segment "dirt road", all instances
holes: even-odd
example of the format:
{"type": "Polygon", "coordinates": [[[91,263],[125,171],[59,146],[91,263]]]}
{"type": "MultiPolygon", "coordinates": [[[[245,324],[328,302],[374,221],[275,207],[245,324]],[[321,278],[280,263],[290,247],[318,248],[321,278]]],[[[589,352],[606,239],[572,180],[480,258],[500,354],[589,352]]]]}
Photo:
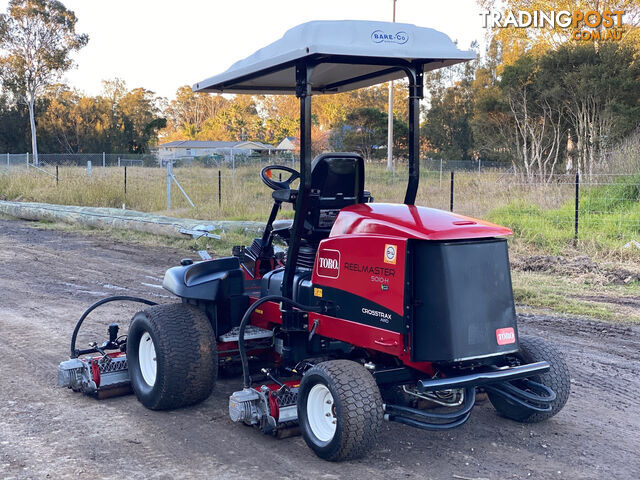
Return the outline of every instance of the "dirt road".
{"type": "MultiPolygon", "coordinates": [[[[498,417],[488,401],[477,406],[467,424],[447,432],[427,432],[385,422],[378,447],[364,460],[339,464],[317,460],[299,436],[279,441],[231,422],[227,416],[228,395],[239,387],[238,379],[220,381],[214,394],[199,406],[170,412],[155,412],[144,409],[132,395],[100,402],[55,386],[57,364],[68,357],[68,342],[75,320],[87,306],[101,297],[125,292],[162,301],[172,301],[159,286],[164,270],[188,254],[171,249],[140,247],[75,233],[35,230],[27,222],[0,220],[0,478],[106,478],[250,478],[379,479],[383,478],[460,479],[635,479],[640,478],[640,327],[563,318],[521,315],[521,332],[541,335],[560,346],[567,356],[573,378],[571,395],[563,412],[544,424],[522,425],[498,417]]],[[[92,329],[102,340],[108,323],[115,320],[125,327],[136,307],[113,304],[103,309],[92,329]]],[[[92,338],[86,334],[81,345],[92,338]]]]}

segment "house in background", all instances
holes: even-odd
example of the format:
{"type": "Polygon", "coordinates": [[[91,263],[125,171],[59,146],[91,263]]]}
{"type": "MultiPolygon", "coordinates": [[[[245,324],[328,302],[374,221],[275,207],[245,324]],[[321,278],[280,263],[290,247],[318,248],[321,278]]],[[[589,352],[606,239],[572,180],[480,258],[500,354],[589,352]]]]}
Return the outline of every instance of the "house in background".
{"type": "Polygon", "coordinates": [[[299,150],[299,141],[297,137],[291,137],[293,136],[284,138],[277,146],[276,150],[280,151],[284,151],[293,152],[299,150]]]}
{"type": "Polygon", "coordinates": [[[236,142],[220,141],[208,141],[186,140],[184,141],[174,141],[159,145],[154,148],[158,158],[162,164],[169,160],[191,160],[198,157],[217,156],[223,156],[226,161],[230,161],[235,156],[247,156],[255,154],[264,156],[268,156],[276,152],[276,147],[263,143],[251,141],[236,142]]]}

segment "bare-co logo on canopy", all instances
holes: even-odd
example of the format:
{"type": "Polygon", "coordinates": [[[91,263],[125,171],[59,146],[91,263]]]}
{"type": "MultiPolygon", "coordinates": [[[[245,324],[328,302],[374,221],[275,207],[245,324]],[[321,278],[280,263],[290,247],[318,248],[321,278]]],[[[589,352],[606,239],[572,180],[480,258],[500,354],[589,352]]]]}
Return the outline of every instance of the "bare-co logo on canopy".
{"type": "Polygon", "coordinates": [[[322,249],[318,257],[317,274],[322,277],[329,278],[338,278],[340,271],[339,267],[340,263],[340,253],[338,250],[328,249],[322,249]]]}
{"type": "Polygon", "coordinates": [[[389,43],[404,44],[408,42],[409,36],[407,33],[408,32],[400,31],[396,33],[385,32],[382,30],[376,30],[371,33],[371,38],[374,43],[389,43]]]}

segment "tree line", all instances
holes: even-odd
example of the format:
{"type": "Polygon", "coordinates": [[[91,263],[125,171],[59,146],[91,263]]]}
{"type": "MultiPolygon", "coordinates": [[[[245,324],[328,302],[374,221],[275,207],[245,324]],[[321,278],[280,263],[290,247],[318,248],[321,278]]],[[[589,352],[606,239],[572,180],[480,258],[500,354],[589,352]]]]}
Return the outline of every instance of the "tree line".
{"type": "Polygon", "coordinates": [[[451,86],[443,87],[442,78],[430,79],[437,85],[432,88],[431,108],[426,111],[423,129],[430,153],[440,158],[479,158],[510,163],[528,178],[547,179],[562,166],[566,170],[593,173],[595,168],[606,163],[608,154],[614,146],[640,126],[640,56],[633,46],[608,43],[602,45],[569,43],[541,54],[526,53],[510,64],[503,64],[501,43],[494,40],[483,59],[462,73],[451,86]]]}
{"type": "MultiPolygon", "coordinates": [[[[426,97],[421,114],[421,155],[435,158],[497,161],[509,164],[529,178],[547,179],[560,169],[590,172],[604,164],[612,147],[640,126],[640,8],[636,1],[620,0],[610,2],[610,8],[627,9],[631,21],[621,42],[573,42],[568,31],[556,29],[499,29],[492,33],[486,52],[478,52],[477,60],[426,74],[426,97]]],[[[299,105],[295,96],[240,95],[236,96],[195,93],[187,86],[179,87],[173,100],[162,99],[143,87],[129,89],[121,79],[105,80],[102,93],[93,97],[58,82],[61,73],[73,66],[69,55],[87,43],[88,36],[75,32],[76,17],[59,2],[51,0],[10,0],[7,14],[0,16],[0,77],[3,87],[0,97],[0,151],[22,152],[36,149],[35,130],[42,151],[67,153],[110,152],[145,153],[156,144],[176,140],[258,141],[275,145],[287,137],[298,137],[299,105]],[[42,52],[33,56],[32,30],[50,42],[39,42],[42,52]]],[[[386,84],[339,94],[313,97],[312,136],[314,151],[332,150],[359,151],[368,161],[386,157],[388,88],[386,84]]],[[[394,83],[394,153],[400,162],[407,154],[407,90],[405,82],[394,83]]],[[[478,0],[485,7],[519,10],[552,7],[553,2],[502,1],[478,0]]],[[[597,2],[576,0],[566,7],[598,9],[597,2]]]]}
{"type": "MultiPolygon", "coordinates": [[[[39,151],[49,153],[146,153],[156,141],[158,133],[166,124],[159,102],[152,92],[143,88],[128,89],[122,80],[116,79],[103,82],[103,92],[96,96],[88,96],[63,84],[55,84],[47,88],[34,104],[39,151]]],[[[0,96],[0,152],[31,152],[31,133],[27,127],[29,123],[28,112],[24,105],[14,100],[6,93],[0,96]]]]}

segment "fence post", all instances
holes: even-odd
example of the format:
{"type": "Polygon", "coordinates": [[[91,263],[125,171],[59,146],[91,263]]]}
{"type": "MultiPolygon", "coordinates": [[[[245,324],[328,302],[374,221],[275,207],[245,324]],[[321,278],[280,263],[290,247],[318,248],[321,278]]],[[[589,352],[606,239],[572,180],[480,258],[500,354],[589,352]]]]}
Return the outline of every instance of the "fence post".
{"type": "Polygon", "coordinates": [[[7,160],[7,170],[9,173],[10,167],[10,154],[8,153],[6,154],[7,160]]]}
{"type": "Polygon", "coordinates": [[[234,183],[235,181],[235,158],[234,154],[233,149],[232,147],[230,151],[231,152],[232,168],[232,179],[234,183]]]}
{"type": "Polygon", "coordinates": [[[118,157],[118,167],[120,167],[121,166],[120,157],[118,157]]]}
{"type": "Polygon", "coordinates": [[[166,184],[167,182],[167,210],[171,210],[171,184],[172,178],[171,180],[172,171],[171,173],[172,168],[172,164],[169,160],[167,163],[166,184]]]}
{"type": "Polygon", "coordinates": [[[441,157],[440,162],[440,189],[442,186],[442,181],[443,165],[443,161],[441,157]]]}
{"type": "Polygon", "coordinates": [[[29,169],[29,152],[27,152],[26,155],[26,160],[27,172],[29,169]]]}
{"type": "Polygon", "coordinates": [[[87,161],[87,174],[90,178],[91,175],[92,163],[91,161],[87,161]]]}
{"type": "Polygon", "coordinates": [[[451,173],[450,182],[450,211],[453,212],[454,206],[454,172],[452,169],[451,173]]]}
{"type": "Polygon", "coordinates": [[[580,176],[579,172],[576,172],[575,183],[575,205],[574,228],[574,244],[577,244],[578,239],[579,223],[579,186],[580,176]]]}
{"type": "Polygon", "coordinates": [[[218,194],[219,206],[221,206],[221,172],[222,171],[218,170],[218,194]]]}
{"type": "Polygon", "coordinates": [[[481,173],[481,159],[478,159],[478,173],[481,173]]]}
{"type": "Polygon", "coordinates": [[[58,186],[59,182],[59,167],[56,163],[56,186],[58,186]]]}
{"type": "Polygon", "coordinates": [[[126,201],[127,185],[127,167],[125,164],[124,169],[124,191],[125,199],[126,201]]]}

